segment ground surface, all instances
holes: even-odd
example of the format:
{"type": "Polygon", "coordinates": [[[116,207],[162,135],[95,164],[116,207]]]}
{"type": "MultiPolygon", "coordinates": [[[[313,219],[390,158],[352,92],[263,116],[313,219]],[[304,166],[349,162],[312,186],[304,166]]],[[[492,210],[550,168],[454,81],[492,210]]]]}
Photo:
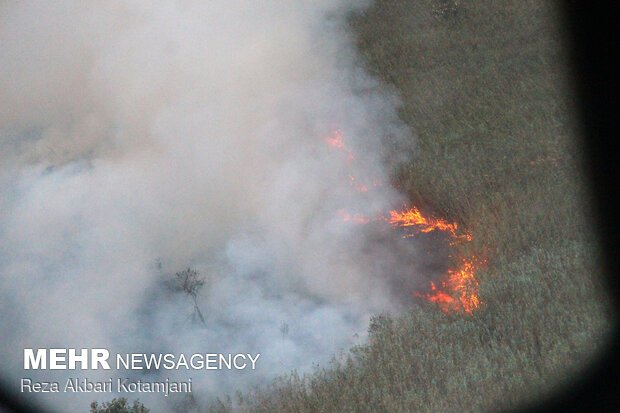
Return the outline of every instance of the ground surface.
{"type": "MultiPolygon", "coordinates": [[[[597,245],[591,229],[587,185],[581,177],[581,152],[574,119],[564,38],[557,14],[544,1],[493,1],[382,0],[350,21],[365,68],[398,91],[403,101],[399,116],[412,128],[418,140],[415,158],[394,173],[394,184],[403,188],[414,202],[467,228],[475,236],[463,252],[486,256],[488,264],[476,274],[480,283],[481,305],[472,316],[446,315],[431,304],[397,317],[377,316],[371,326],[369,343],[351,350],[350,358],[302,378],[293,373],[278,380],[272,388],[239,397],[235,404],[252,411],[391,411],[478,411],[515,407],[524,401],[544,394],[572,377],[604,344],[611,317],[599,276],[597,245]]],[[[229,410],[231,401],[224,401],[212,410],[229,410]]]]}

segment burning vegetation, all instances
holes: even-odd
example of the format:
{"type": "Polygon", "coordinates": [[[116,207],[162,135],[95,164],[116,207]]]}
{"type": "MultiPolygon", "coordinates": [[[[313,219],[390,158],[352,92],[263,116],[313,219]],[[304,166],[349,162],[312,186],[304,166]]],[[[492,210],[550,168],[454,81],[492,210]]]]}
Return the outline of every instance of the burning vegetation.
{"type": "MultiPolygon", "coordinates": [[[[414,291],[413,295],[438,304],[445,312],[456,311],[462,311],[470,313],[479,306],[478,283],[474,275],[477,266],[482,262],[475,258],[459,257],[456,261],[456,267],[448,270],[444,278],[437,286],[434,282],[430,282],[430,291],[425,294],[414,291]]],[[[457,232],[457,223],[450,223],[446,221],[423,216],[417,208],[413,207],[402,211],[391,210],[389,222],[395,228],[415,229],[402,237],[414,237],[417,232],[423,232],[440,231],[448,233],[450,237],[450,245],[453,246],[459,242],[468,242],[472,240],[471,234],[467,233],[461,234],[457,232]]]]}
{"type": "MultiPolygon", "coordinates": [[[[412,292],[413,296],[438,304],[444,312],[463,312],[471,314],[480,304],[478,293],[478,283],[474,274],[478,266],[485,261],[472,257],[458,256],[453,265],[438,283],[430,282],[430,290],[424,294],[418,291],[412,292]]],[[[404,238],[414,237],[416,234],[437,231],[448,234],[450,247],[460,243],[472,241],[471,233],[459,231],[457,222],[449,222],[443,219],[426,216],[415,206],[411,207],[404,205],[402,210],[389,210],[389,217],[381,215],[371,220],[388,222],[395,229],[405,230],[404,238]]],[[[355,159],[352,150],[345,145],[343,132],[334,129],[325,141],[331,146],[346,152],[348,162],[355,159]]],[[[360,224],[365,224],[372,221],[358,213],[351,214],[341,209],[337,212],[342,221],[360,224]]],[[[359,192],[368,192],[368,187],[357,182],[353,175],[348,175],[352,187],[359,192]]],[[[375,182],[374,186],[378,186],[375,182]]]]}

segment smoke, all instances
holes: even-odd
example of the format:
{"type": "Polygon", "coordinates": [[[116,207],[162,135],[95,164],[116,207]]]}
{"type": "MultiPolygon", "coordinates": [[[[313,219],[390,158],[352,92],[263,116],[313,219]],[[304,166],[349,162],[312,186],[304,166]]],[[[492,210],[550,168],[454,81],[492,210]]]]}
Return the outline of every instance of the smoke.
{"type": "MultiPolygon", "coordinates": [[[[384,138],[406,139],[408,133],[396,120],[394,98],[360,70],[344,20],[360,1],[250,1],[61,1],[0,2],[0,316],[2,374],[17,391],[22,371],[23,348],[105,347],[114,352],[249,352],[262,354],[256,371],[165,371],[148,377],[194,378],[194,395],[199,402],[262,383],[293,368],[306,372],[362,338],[372,313],[398,310],[393,281],[413,277],[409,263],[415,249],[389,235],[377,224],[360,225],[342,219],[341,212],[372,217],[403,201],[388,185],[361,194],[352,188],[349,175],[361,183],[386,182],[384,138]],[[190,266],[206,280],[196,299],[205,323],[192,322],[193,302],[188,296],[167,288],[175,273],[190,266]],[[324,140],[338,130],[349,152],[328,146],[324,140]]],[[[61,411],[85,411],[91,400],[110,400],[114,394],[31,395],[61,411]]],[[[28,376],[45,380],[84,376],[73,371],[28,372],[28,376]]],[[[163,396],[142,394],[138,397],[154,411],[168,411],[163,396]]],[[[108,372],[88,371],[88,379],[107,379],[108,372]]]]}

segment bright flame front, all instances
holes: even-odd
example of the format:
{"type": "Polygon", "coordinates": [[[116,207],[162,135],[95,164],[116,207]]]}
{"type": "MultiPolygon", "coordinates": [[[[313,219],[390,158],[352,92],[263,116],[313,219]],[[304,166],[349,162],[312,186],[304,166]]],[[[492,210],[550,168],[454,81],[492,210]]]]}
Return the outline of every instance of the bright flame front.
{"type": "MultiPolygon", "coordinates": [[[[413,295],[437,304],[446,312],[455,311],[463,311],[471,314],[480,304],[478,292],[478,282],[474,275],[477,266],[485,261],[474,258],[459,257],[457,267],[448,270],[444,280],[437,286],[434,282],[430,282],[430,292],[423,294],[414,291],[413,295]]],[[[405,206],[402,210],[393,210],[389,212],[389,218],[383,216],[373,219],[373,221],[386,221],[394,228],[404,229],[409,232],[402,238],[414,237],[418,232],[427,233],[434,231],[446,232],[450,238],[450,245],[454,246],[458,243],[472,241],[472,235],[466,232],[461,233],[456,222],[451,223],[443,219],[424,216],[418,208],[405,206]]],[[[325,140],[330,146],[345,151],[349,162],[355,159],[351,150],[345,145],[343,133],[335,129],[325,140]]],[[[337,212],[343,221],[365,224],[371,221],[359,214],[352,215],[341,209],[337,212]]],[[[361,184],[357,183],[353,175],[348,175],[351,184],[357,192],[367,192],[368,188],[361,184]]]]}

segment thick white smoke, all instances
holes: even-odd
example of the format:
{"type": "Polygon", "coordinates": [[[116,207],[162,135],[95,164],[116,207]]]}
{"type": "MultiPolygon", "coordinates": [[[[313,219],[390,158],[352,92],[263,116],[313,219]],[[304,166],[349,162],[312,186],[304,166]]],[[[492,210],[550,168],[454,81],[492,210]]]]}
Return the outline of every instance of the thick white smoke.
{"type": "MultiPolygon", "coordinates": [[[[387,246],[380,228],[342,220],[342,211],[372,217],[403,201],[387,187],[362,193],[353,190],[349,175],[361,182],[386,182],[382,138],[406,135],[395,119],[394,101],[358,68],[344,20],[359,1],[261,0],[95,1],[56,1],[0,2],[0,299],[1,373],[17,390],[22,371],[23,347],[104,347],[116,352],[261,352],[258,370],[249,372],[169,371],[148,377],[194,378],[194,396],[203,403],[215,396],[267,382],[274,376],[294,368],[305,372],[347,347],[366,331],[370,314],[395,308],[391,273],[408,271],[394,245],[387,246]],[[190,322],[194,304],[188,296],[167,290],[165,281],[189,266],[207,279],[197,299],[206,324],[190,322]],[[338,129],[351,153],[328,145],[325,140],[338,129]]],[[[62,411],[86,411],[91,400],[109,400],[115,395],[61,394],[57,396],[40,395],[35,398],[62,411]]],[[[138,395],[155,412],[170,409],[161,395],[138,395]]],[[[59,380],[83,374],[64,372],[28,372],[31,377],[59,380]]],[[[109,372],[87,372],[92,380],[110,378],[109,372]]]]}

